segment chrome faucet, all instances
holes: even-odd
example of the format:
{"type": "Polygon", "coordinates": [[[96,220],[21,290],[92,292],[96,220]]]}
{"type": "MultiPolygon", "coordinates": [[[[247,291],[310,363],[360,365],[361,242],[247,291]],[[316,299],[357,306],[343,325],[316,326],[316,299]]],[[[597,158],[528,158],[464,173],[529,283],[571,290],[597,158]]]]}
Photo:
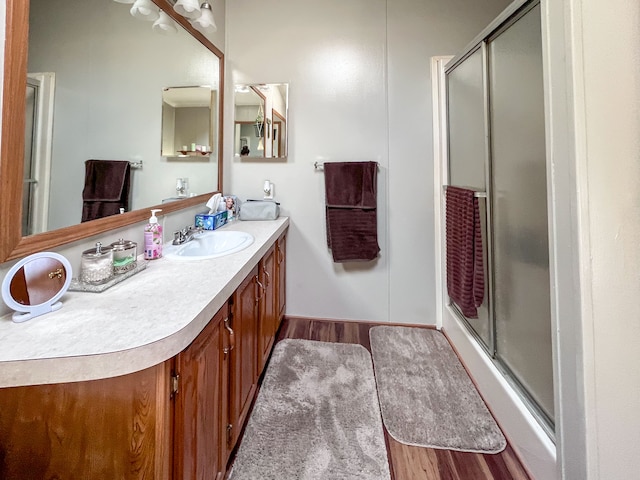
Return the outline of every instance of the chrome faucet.
{"type": "Polygon", "coordinates": [[[188,242],[192,240],[196,234],[203,232],[203,228],[199,226],[198,227],[192,226],[187,226],[181,230],[174,232],[174,238],[172,244],[175,245],[180,245],[188,242]]]}

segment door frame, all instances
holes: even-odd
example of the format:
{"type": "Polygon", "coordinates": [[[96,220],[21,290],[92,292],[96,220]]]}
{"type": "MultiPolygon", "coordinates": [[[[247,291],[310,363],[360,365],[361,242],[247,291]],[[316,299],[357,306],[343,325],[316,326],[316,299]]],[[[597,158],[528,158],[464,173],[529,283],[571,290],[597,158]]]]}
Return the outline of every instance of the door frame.
{"type": "Polygon", "coordinates": [[[48,228],[49,199],[52,156],[54,106],[55,80],[55,72],[43,72],[41,73],[28,73],[27,78],[27,83],[36,86],[38,90],[35,105],[35,118],[33,127],[32,162],[32,178],[34,182],[33,200],[31,210],[31,223],[34,233],[46,232],[48,228]]]}

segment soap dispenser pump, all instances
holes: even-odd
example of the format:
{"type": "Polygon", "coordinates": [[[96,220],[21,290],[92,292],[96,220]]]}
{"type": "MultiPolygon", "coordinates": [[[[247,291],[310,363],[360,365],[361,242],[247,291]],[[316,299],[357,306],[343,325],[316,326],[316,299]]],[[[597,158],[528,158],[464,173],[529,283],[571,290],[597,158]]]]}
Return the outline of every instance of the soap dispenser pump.
{"type": "Polygon", "coordinates": [[[145,226],[144,233],[144,258],[147,260],[157,259],[162,257],[162,245],[163,241],[162,232],[162,227],[158,222],[156,215],[156,212],[163,211],[160,209],[151,209],[152,214],[147,225],[145,226]]]}

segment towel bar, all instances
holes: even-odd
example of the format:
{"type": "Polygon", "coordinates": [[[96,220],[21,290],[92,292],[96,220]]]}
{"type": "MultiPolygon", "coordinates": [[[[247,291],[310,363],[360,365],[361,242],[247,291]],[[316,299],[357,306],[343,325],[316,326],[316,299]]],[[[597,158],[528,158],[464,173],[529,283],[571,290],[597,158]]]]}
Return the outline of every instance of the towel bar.
{"type": "Polygon", "coordinates": [[[142,169],[143,167],[143,161],[141,160],[139,161],[133,162],[129,162],[132,169],[142,169]]]}
{"type": "MultiPolygon", "coordinates": [[[[324,163],[320,163],[317,161],[313,163],[315,171],[316,170],[324,170],[324,163]]],[[[376,162],[376,165],[379,169],[379,164],[380,163],[376,162]]]]}
{"type": "MultiPolygon", "coordinates": [[[[479,198],[487,198],[487,193],[482,191],[475,191],[474,193],[474,197],[479,198]]],[[[445,192],[448,186],[449,185],[443,185],[443,189],[445,192]]]]}

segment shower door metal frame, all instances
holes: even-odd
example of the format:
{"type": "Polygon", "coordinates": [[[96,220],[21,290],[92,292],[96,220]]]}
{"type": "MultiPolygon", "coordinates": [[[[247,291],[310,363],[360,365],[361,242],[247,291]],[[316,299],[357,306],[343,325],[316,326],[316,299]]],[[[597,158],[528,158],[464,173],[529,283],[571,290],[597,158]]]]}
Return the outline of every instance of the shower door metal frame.
{"type": "MultiPolygon", "coordinates": [[[[486,251],[486,263],[488,275],[487,304],[489,327],[489,341],[488,345],[463,314],[456,304],[450,301],[449,305],[456,313],[470,333],[482,348],[491,358],[495,358],[496,350],[496,333],[494,317],[493,284],[493,274],[492,270],[493,260],[492,253],[491,204],[491,154],[490,135],[489,88],[487,42],[483,41],[471,48],[462,55],[453,59],[445,69],[445,79],[447,96],[446,109],[447,124],[450,117],[449,112],[448,94],[449,90],[448,86],[449,74],[453,71],[467,59],[479,50],[481,51],[482,73],[482,78],[484,133],[484,152],[485,194],[484,199],[485,205],[486,245],[484,251],[486,251]]],[[[447,157],[447,179],[451,178],[450,162],[447,157]]],[[[451,152],[449,135],[447,135],[448,156],[451,152]]]]}

